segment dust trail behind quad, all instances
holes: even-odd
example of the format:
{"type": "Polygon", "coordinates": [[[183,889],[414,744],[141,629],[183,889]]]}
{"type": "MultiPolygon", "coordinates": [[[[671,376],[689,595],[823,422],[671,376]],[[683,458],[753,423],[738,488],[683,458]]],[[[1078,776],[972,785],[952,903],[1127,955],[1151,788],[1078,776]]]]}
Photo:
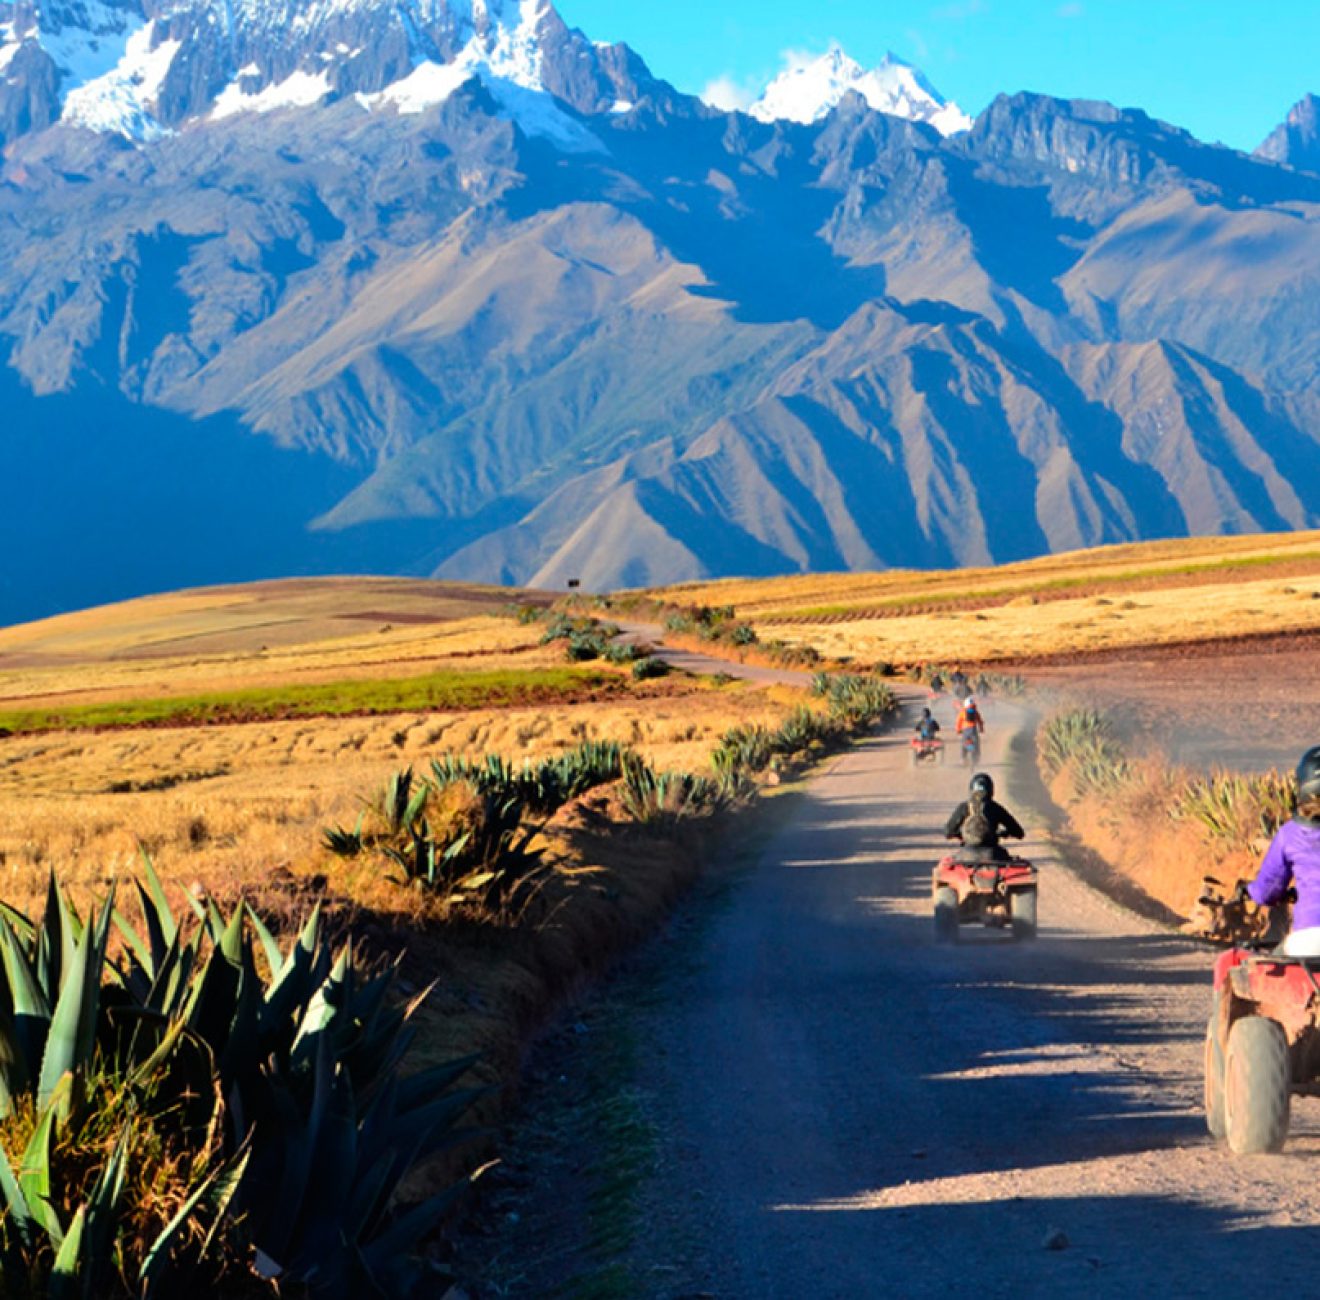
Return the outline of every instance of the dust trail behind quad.
{"type": "MultiPolygon", "coordinates": [[[[967,774],[955,764],[912,772],[903,729],[849,751],[809,785],[795,812],[699,934],[700,957],[663,1007],[646,1012],[641,1085],[661,1133],[660,1172],[646,1193],[654,1227],[651,1296],[790,1297],[1223,1294],[1231,1287],[1316,1289],[1314,1249],[1320,1244],[1320,1102],[1298,1102],[1286,1154],[1235,1160],[1209,1140],[1200,1115],[1200,1068],[1212,952],[1116,906],[1056,862],[1037,829],[1025,848],[1042,868],[1039,941],[1019,946],[999,933],[966,930],[956,949],[933,945],[928,884],[944,817],[964,792],[967,774]],[[1045,1249],[1047,1233],[1066,1236],[1067,1249],[1045,1249]]],[[[1014,770],[1010,742],[1030,721],[1020,706],[992,703],[983,764],[1018,810],[1031,774],[1014,770]]]]}

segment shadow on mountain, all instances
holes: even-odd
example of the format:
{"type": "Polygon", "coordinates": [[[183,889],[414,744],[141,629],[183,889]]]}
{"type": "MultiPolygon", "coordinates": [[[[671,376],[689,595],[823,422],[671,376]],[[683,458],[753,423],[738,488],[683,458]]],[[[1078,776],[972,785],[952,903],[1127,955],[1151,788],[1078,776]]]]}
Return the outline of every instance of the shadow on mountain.
{"type": "MultiPolygon", "coordinates": [[[[793,130],[792,143],[776,154],[773,173],[728,148],[728,124],[723,118],[671,117],[660,123],[641,123],[633,130],[603,133],[616,164],[591,156],[569,159],[545,143],[528,140],[520,151],[528,181],[505,196],[506,211],[515,222],[568,202],[605,201],[638,219],[677,260],[700,267],[710,283],[690,291],[729,303],[736,320],[749,325],[805,320],[824,330],[836,329],[863,304],[885,297],[887,279],[881,266],[852,266],[833,252],[820,233],[841,196],[819,185],[819,170],[809,157],[810,134],[793,130]]],[[[748,127],[768,136],[771,128],[748,127]]]]}
{"type": "Polygon", "coordinates": [[[1057,216],[1053,210],[1048,186],[994,183],[978,178],[970,162],[949,160],[948,186],[959,216],[970,233],[978,259],[991,277],[1003,286],[1014,289],[1042,309],[1062,316],[1067,314],[1067,302],[1056,280],[1074,266],[1085,250],[1084,240],[1094,232],[1083,222],[1057,216]]]}
{"type": "MultiPolygon", "coordinates": [[[[1210,373],[1221,386],[1225,402],[1233,413],[1251,433],[1296,494],[1311,520],[1320,518],[1320,478],[1312,471],[1320,461],[1320,440],[1305,433],[1267,404],[1260,392],[1235,371],[1200,354],[1196,354],[1197,363],[1210,373]],[[1294,472],[1298,466],[1310,467],[1305,473],[1294,472]]],[[[1240,466],[1223,466],[1226,473],[1235,468],[1239,477],[1244,473],[1240,466]]],[[[1266,492],[1263,483],[1256,476],[1256,486],[1261,493],[1266,492]]],[[[1295,524],[1284,522],[1278,527],[1291,529],[1295,524]]],[[[1270,499],[1270,509],[1277,513],[1270,499]]]]}
{"type": "MultiPolygon", "coordinates": [[[[962,376],[947,353],[923,349],[911,354],[913,386],[924,397],[934,420],[944,429],[962,431],[956,454],[971,478],[979,521],[983,525],[988,556],[999,562],[1022,559],[1049,552],[1049,544],[1036,515],[1037,469],[1020,450],[1015,433],[1000,404],[966,402],[961,396],[962,376]]],[[[974,557],[958,541],[953,542],[960,563],[970,562],[974,557]]],[[[959,351],[970,348],[967,342],[953,335],[952,340],[959,351]]]]}
{"type": "MultiPolygon", "coordinates": [[[[670,486],[653,480],[642,480],[636,486],[636,499],[648,516],[663,528],[668,535],[691,551],[710,572],[718,568],[752,577],[776,576],[794,570],[780,551],[759,539],[744,527],[732,521],[722,521],[718,530],[711,530],[709,514],[683,490],[690,484],[670,486]]],[[[680,481],[688,476],[680,473],[680,481]]]]}
{"type": "Polygon", "coordinates": [[[5,432],[0,439],[0,475],[6,507],[0,514],[0,625],[156,591],[285,575],[398,571],[416,545],[416,526],[366,531],[344,537],[308,532],[307,523],[351,487],[358,474],[325,458],[280,449],[228,417],[194,421],[89,385],[73,393],[37,398],[6,368],[0,372],[0,405],[6,412],[5,432]]]}
{"type": "MultiPolygon", "coordinates": [[[[1020,338],[1001,340],[1002,353],[1024,372],[1034,389],[1054,407],[1074,444],[1085,452],[1084,466],[1093,476],[1115,487],[1136,522],[1137,536],[1148,539],[1184,535],[1188,526],[1181,507],[1157,470],[1130,458],[1124,449],[1124,426],[1121,418],[1101,404],[1088,399],[1055,357],[1020,338]]],[[[1096,498],[1105,508],[1104,532],[1089,544],[1131,540],[1131,531],[1103,493],[1096,498]]]]}

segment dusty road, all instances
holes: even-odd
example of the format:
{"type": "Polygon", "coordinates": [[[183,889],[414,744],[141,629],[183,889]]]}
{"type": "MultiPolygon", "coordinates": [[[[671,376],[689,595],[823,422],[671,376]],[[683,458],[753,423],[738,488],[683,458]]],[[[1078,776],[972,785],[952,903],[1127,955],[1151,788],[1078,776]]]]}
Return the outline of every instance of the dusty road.
{"type": "MultiPolygon", "coordinates": [[[[701,951],[660,1005],[641,1011],[639,1085],[659,1137],[657,1172],[643,1193],[651,1226],[632,1266],[635,1295],[736,1298],[979,1295],[1214,1296],[1242,1290],[1320,1294],[1320,1102],[1298,1102],[1286,1154],[1236,1161],[1210,1143],[1200,1117],[1200,1047],[1207,1004],[1208,952],[1112,905],[1052,859],[1040,834],[1027,847],[1043,868],[1040,940],[1019,946],[992,932],[967,931],[956,950],[933,946],[927,894],[938,826],[965,786],[959,768],[910,772],[903,735],[866,743],[814,779],[789,821],[694,936],[701,951]],[[1046,1250],[1046,1235],[1066,1234],[1067,1249],[1046,1250]]],[[[993,706],[985,765],[1019,809],[1027,778],[1009,762],[1009,742],[1026,715],[1006,702],[993,706]]]]}

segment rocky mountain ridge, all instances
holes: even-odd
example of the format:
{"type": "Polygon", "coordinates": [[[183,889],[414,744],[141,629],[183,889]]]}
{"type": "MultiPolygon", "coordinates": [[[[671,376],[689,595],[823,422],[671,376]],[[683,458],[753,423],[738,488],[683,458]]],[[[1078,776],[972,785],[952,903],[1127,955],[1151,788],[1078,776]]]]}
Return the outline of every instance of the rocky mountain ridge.
{"type": "Polygon", "coordinates": [[[1312,172],[1320,172],[1320,97],[1309,93],[1290,110],[1285,120],[1256,150],[1257,156],[1312,172]]]}
{"type": "Polygon", "coordinates": [[[232,22],[207,0],[149,10],[64,0],[66,10],[1,7],[0,332],[6,346],[0,464],[14,504],[0,519],[0,547],[35,560],[0,569],[0,620],[191,581],[351,569],[610,587],[739,572],[984,562],[1137,537],[1320,525],[1320,174],[1211,145],[1134,110],[1027,94],[1000,97],[964,132],[875,110],[862,93],[844,93],[815,121],[720,112],[665,85],[626,47],[594,45],[539,0],[236,6],[232,22]],[[135,57],[142,66],[174,42],[166,74],[132,83],[123,128],[89,129],[77,96],[135,57]],[[97,67],[55,57],[93,27],[108,34],[97,67]]]}

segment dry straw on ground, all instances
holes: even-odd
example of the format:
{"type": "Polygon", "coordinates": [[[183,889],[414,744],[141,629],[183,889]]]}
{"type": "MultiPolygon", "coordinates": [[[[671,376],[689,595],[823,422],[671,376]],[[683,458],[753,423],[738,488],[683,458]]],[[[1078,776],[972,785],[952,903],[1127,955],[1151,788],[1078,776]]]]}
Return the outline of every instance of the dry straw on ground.
{"type": "Polygon", "coordinates": [[[906,662],[961,659],[985,662],[1320,628],[1320,533],[1300,533],[1260,537],[1196,539],[1104,548],[991,569],[834,575],[700,584],[668,589],[664,594],[675,601],[735,606],[765,636],[786,635],[832,658],[906,662]]]}

